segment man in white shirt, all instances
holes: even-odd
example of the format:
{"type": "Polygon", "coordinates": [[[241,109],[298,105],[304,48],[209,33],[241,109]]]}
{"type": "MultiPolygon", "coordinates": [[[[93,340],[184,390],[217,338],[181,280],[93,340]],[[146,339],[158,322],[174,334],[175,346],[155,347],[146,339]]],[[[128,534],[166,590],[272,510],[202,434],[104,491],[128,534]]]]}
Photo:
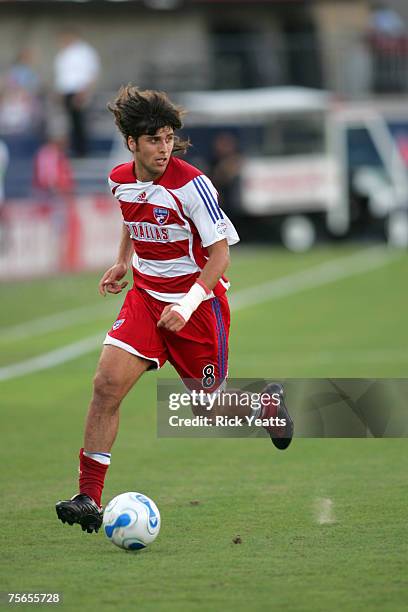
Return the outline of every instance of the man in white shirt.
{"type": "Polygon", "coordinates": [[[81,39],[75,32],[66,31],[61,34],[60,41],[61,50],[57,53],[54,63],[55,89],[62,99],[69,119],[71,138],[71,147],[73,154],[80,157],[86,155],[88,146],[86,128],[86,108],[100,71],[100,60],[97,52],[91,45],[81,39]]]}

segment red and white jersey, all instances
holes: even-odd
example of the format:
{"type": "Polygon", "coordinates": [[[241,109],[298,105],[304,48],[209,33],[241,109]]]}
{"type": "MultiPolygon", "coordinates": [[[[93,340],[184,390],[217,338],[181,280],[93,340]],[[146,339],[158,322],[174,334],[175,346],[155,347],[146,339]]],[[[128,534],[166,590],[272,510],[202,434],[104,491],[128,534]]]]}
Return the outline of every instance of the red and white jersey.
{"type": "MultiPolygon", "coordinates": [[[[124,222],[132,239],[135,253],[132,261],[135,286],[144,289],[155,298],[169,302],[176,302],[187,293],[198,277],[208,258],[207,247],[225,238],[231,246],[240,240],[232,223],[218,205],[218,194],[210,180],[197,169],[183,160],[172,156],[164,173],[159,179],[149,182],[140,182],[135,175],[133,161],[120,165],[113,169],[109,178],[110,188],[120,204],[124,222]]],[[[220,296],[229,288],[228,280],[222,277],[209,297],[220,296]]]]}

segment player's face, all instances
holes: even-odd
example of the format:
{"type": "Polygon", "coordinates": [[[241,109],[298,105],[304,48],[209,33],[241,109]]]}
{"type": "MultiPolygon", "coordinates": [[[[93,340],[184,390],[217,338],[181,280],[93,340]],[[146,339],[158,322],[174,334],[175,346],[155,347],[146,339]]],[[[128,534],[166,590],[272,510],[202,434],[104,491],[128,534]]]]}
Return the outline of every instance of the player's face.
{"type": "Polygon", "coordinates": [[[134,155],[136,173],[139,180],[146,181],[153,180],[161,176],[164,172],[170,160],[174,145],[174,133],[172,127],[162,127],[153,135],[146,134],[141,136],[135,142],[130,136],[129,141],[129,145],[134,155]]]}

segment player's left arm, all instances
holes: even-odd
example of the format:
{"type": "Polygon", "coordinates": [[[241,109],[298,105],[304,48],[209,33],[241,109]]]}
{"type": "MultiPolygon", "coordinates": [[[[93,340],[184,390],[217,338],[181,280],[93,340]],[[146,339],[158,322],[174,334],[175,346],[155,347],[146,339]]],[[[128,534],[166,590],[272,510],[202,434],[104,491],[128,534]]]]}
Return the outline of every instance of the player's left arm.
{"type": "Polygon", "coordinates": [[[181,200],[186,215],[191,219],[198,231],[203,247],[207,249],[209,257],[198,278],[185,296],[177,303],[165,307],[158,325],[175,332],[180,331],[204,299],[208,298],[216,284],[227,268],[229,263],[229,246],[239,242],[239,237],[231,222],[226,215],[220,208],[218,202],[218,194],[210,179],[204,175],[198,175],[184,187],[182,193],[176,193],[181,200]]]}
{"type": "Polygon", "coordinates": [[[200,275],[197,280],[202,283],[211,291],[216,285],[229,266],[230,262],[229,248],[227,240],[223,239],[207,247],[209,257],[200,275]]]}
{"type": "Polygon", "coordinates": [[[230,262],[228,240],[223,239],[207,247],[209,257],[195,284],[184,299],[188,298],[185,304],[167,305],[163,310],[161,317],[157,325],[174,332],[180,331],[185,325],[194,310],[195,300],[201,302],[212,290],[227,269],[230,262]]]}

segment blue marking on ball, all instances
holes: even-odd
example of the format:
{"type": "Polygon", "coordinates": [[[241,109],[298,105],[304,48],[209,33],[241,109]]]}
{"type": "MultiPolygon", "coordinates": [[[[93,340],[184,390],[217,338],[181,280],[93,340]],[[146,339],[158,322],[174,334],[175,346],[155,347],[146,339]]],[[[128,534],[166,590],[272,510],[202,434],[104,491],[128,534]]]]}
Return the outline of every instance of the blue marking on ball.
{"type": "Polygon", "coordinates": [[[147,498],[140,494],[137,494],[135,497],[142,503],[147,507],[149,514],[149,523],[151,528],[153,529],[157,527],[158,525],[158,518],[156,514],[151,506],[150,502],[147,498]]]}
{"type": "Polygon", "coordinates": [[[125,527],[129,525],[131,521],[131,518],[129,514],[125,513],[122,513],[116,520],[113,525],[106,525],[105,528],[105,532],[108,538],[111,538],[115,529],[121,527],[125,527]]]}

